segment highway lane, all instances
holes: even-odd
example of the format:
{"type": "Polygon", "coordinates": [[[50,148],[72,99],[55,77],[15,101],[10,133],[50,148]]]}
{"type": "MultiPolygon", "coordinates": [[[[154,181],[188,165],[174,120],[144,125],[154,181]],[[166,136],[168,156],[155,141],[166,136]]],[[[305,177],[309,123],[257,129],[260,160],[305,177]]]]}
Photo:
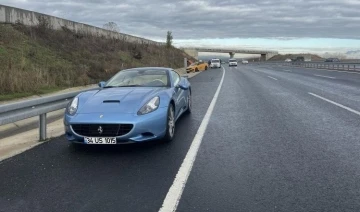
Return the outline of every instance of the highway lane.
{"type": "Polygon", "coordinates": [[[176,211],[360,211],[360,151],[359,138],[360,116],[308,94],[309,91],[335,99],[341,103],[355,107],[360,97],[353,86],[345,86],[341,83],[333,82],[328,79],[292,73],[281,72],[275,67],[241,66],[237,68],[227,68],[224,84],[193,168],[176,211]],[[343,95],[347,92],[352,92],[348,95],[343,95]],[[270,76],[278,80],[271,79],[270,76]]]}
{"type": "Polygon", "coordinates": [[[316,70],[300,68],[293,68],[290,72],[282,67],[270,66],[266,67],[260,66],[261,67],[254,66],[254,69],[263,75],[273,77],[279,79],[281,82],[278,83],[287,83],[287,86],[296,87],[300,90],[317,94],[322,96],[326,98],[345,105],[357,110],[360,111],[360,75],[358,74],[343,72],[331,72],[324,70],[316,70]]]}
{"type": "Polygon", "coordinates": [[[60,137],[7,160],[0,162],[0,210],[5,212],[18,211],[24,212],[29,211],[62,211],[73,212],[86,211],[157,211],[160,207],[165,196],[189,147],[218,86],[222,74],[220,69],[212,69],[189,79],[192,84],[193,96],[193,113],[180,119],[177,125],[175,140],[168,144],[150,143],[142,145],[112,146],[99,146],[77,150],[69,148],[68,144],[64,137],[60,137]]]}
{"type": "Polygon", "coordinates": [[[262,66],[262,67],[271,69],[281,71],[298,74],[303,75],[320,77],[330,79],[337,79],[339,83],[340,82],[344,82],[346,84],[358,84],[360,81],[360,72],[358,71],[350,71],[321,69],[311,68],[298,67],[290,66],[274,65],[270,65],[272,66],[262,66]]]}

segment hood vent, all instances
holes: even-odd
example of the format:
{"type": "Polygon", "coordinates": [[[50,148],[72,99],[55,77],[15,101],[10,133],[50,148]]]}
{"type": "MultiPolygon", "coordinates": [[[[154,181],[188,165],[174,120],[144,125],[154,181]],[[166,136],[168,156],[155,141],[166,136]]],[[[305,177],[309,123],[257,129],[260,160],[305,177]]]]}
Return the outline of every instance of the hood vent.
{"type": "Polygon", "coordinates": [[[104,100],[103,103],[120,103],[120,100],[104,100]]]}

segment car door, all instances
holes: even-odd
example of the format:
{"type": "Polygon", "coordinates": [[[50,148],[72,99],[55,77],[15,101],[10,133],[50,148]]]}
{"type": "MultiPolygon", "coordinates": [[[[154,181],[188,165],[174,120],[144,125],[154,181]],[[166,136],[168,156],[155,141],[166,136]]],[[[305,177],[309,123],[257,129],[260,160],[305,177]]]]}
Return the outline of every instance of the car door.
{"type": "Polygon", "coordinates": [[[181,77],[180,76],[177,72],[173,71],[170,71],[171,78],[173,85],[174,90],[173,91],[173,99],[175,102],[175,116],[177,117],[179,114],[180,110],[184,107],[185,103],[185,99],[183,94],[184,92],[180,87],[179,89],[178,85],[180,82],[181,77]]]}

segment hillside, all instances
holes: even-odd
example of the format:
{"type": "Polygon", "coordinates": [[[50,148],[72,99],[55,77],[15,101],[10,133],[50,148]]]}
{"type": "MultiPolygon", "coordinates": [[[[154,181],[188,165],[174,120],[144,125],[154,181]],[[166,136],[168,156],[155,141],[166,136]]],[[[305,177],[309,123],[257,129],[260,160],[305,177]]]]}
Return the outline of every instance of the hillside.
{"type": "Polygon", "coordinates": [[[288,58],[293,59],[291,58],[295,58],[299,56],[311,56],[311,60],[314,61],[321,61],[325,60],[321,57],[317,55],[311,54],[287,54],[283,55],[280,54],[276,55],[269,59],[268,61],[284,61],[288,58]]]}
{"type": "Polygon", "coordinates": [[[181,50],[174,48],[167,48],[163,46],[130,43],[122,40],[108,39],[101,37],[87,36],[80,34],[76,34],[66,28],[59,31],[51,30],[45,22],[35,27],[28,27],[20,24],[12,25],[0,24],[0,100],[4,100],[19,97],[48,92],[59,89],[96,83],[102,80],[106,80],[117,72],[123,69],[135,67],[152,66],[157,66],[177,68],[183,67],[183,57],[191,58],[181,50]]]}

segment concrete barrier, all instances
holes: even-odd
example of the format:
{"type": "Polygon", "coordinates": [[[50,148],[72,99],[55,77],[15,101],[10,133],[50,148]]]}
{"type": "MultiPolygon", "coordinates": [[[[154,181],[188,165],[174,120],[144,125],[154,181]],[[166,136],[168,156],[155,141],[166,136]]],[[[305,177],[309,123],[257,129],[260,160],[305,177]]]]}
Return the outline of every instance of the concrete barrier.
{"type": "Polygon", "coordinates": [[[39,24],[40,19],[46,20],[53,29],[57,30],[61,29],[65,27],[77,33],[96,36],[104,36],[108,38],[114,38],[128,41],[129,42],[145,44],[161,45],[165,45],[165,43],[159,42],[154,41],[143,38],[121,33],[116,32],[89,25],[68,20],[44,14],[26,10],[7,6],[3,5],[0,5],[0,23],[14,24],[18,22],[28,26],[35,26],[39,24]]]}

